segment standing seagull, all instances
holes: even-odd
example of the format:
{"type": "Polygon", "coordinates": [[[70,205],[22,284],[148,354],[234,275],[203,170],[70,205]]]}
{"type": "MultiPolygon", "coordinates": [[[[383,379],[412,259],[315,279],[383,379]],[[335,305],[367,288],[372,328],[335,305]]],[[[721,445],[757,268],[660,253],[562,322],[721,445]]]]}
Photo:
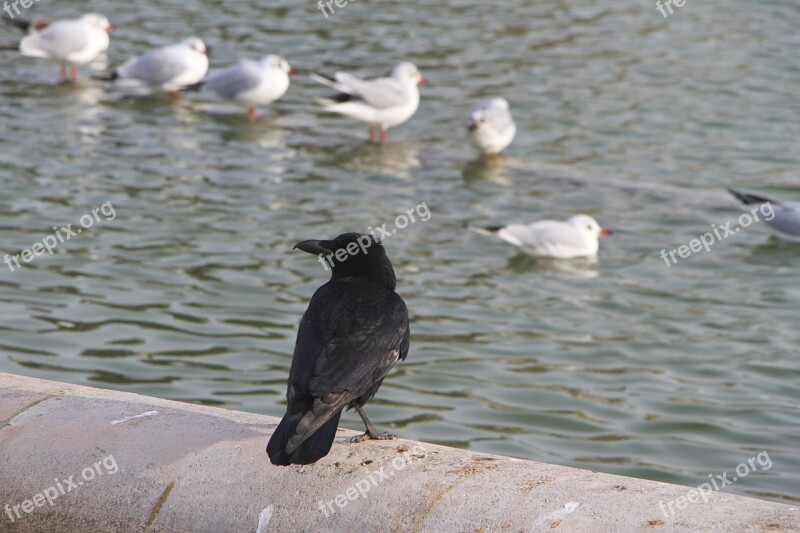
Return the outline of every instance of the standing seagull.
{"type": "Polygon", "coordinates": [[[223,98],[243,102],[248,105],[248,118],[253,119],[256,115],[256,106],[269,104],[279,99],[286,93],[290,84],[289,75],[296,74],[297,70],[289,65],[286,59],[278,55],[269,55],[259,61],[247,60],[242,60],[232,66],[212,74],[198,85],[205,91],[211,92],[223,98]]]}
{"type": "Polygon", "coordinates": [[[610,235],[611,231],[600,227],[594,218],[588,215],[580,214],[571,217],[565,221],[544,220],[528,224],[514,224],[503,226],[473,229],[481,233],[493,234],[505,241],[519,247],[534,256],[539,257],[557,259],[571,259],[581,257],[591,258],[597,255],[599,247],[598,237],[602,235],[610,235]]]}
{"type": "Polygon", "coordinates": [[[346,233],[333,240],[309,240],[298,243],[295,248],[318,256],[326,269],[329,263],[332,268],[332,279],[316,290],[300,323],[288,383],[286,413],[268,443],[267,454],[274,465],[311,464],[328,454],[333,442],[342,410],[346,407],[356,409],[366,427],[366,432],[352,441],[357,442],[368,439],[391,439],[391,435],[378,433],[363,411],[364,404],[373,397],[396,362],[406,358],[410,342],[409,318],[405,303],[395,291],[396,279],[392,265],[381,243],[369,235],[346,233]]]}
{"type": "MultiPolygon", "coordinates": [[[[738,192],[732,189],[728,189],[740,202],[746,206],[757,206],[763,216],[765,221],[776,231],[778,236],[795,242],[800,241],[800,204],[794,203],[784,203],[761,196],[738,192]],[[772,210],[772,219],[767,217],[772,210]],[[765,207],[769,208],[765,214],[764,210],[765,207]]],[[[756,213],[754,208],[751,212],[756,213]]]]}
{"type": "Polygon", "coordinates": [[[147,52],[144,56],[132,58],[116,70],[107,80],[131,80],[139,84],[143,84],[157,90],[165,91],[172,96],[177,96],[177,91],[185,87],[196,84],[204,78],[208,71],[209,64],[207,47],[201,39],[192,37],[178,43],[147,52]]]}
{"type": "Polygon", "coordinates": [[[511,115],[508,102],[502,98],[494,98],[474,109],[467,117],[467,129],[473,143],[483,155],[495,156],[512,143],[516,133],[516,126],[511,115]]]}
{"type": "Polygon", "coordinates": [[[419,105],[420,97],[418,86],[427,82],[414,64],[409,62],[402,62],[395,67],[390,77],[366,80],[338,71],[332,79],[315,73],[310,74],[312,79],[337,91],[333,97],[316,100],[328,111],[335,112],[370,124],[369,137],[373,142],[375,128],[379,128],[380,141],[385,142],[388,128],[402,124],[414,115],[419,105]]]}
{"type": "Polygon", "coordinates": [[[22,55],[47,59],[61,63],[61,75],[74,81],[77,77],[77,66],[87,64],[109,48],[110,42],[109,34],[114,28],[105,16],[95,13],[88,13],[76,19],[59,20],[54,22],[44,21],[31,22],[16,18],[10,23],[29,33],[20,42],[18,48],[22,55]]]}

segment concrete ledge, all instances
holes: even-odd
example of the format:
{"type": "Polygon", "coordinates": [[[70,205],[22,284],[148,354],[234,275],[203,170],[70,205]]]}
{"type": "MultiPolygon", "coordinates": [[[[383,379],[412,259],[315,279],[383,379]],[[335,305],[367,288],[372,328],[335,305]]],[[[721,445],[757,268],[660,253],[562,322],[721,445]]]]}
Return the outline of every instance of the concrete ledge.
{"type": "Polygon", "coordinates": [[[350,444],[345,441],[356,432],[341,430],[329,457],[304,468],[271,466],[265,454],[265,445],[278,420],[274,418],[0,373],[0,531],[25,532],[137,532],[396,531],[588,531],[800,531],[800,508],[717,492],[679,509],[673,504],[674,514],[663,512],[659,502],[674,502],[691,490],[686,487],[478,453],[404,440],[350,444]]]}

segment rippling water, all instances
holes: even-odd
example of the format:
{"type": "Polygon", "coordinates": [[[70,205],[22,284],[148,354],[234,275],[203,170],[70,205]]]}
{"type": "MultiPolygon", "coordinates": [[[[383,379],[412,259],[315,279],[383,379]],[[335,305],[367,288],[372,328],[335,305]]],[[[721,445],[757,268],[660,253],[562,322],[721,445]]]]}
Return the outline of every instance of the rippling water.
{"type": "MultiPolygon", "coordinates": [[[[378,226],[424,201],[433,215],[393,235],[386,243],[412,316],[413,343],[408,362],[397,368],[368,409],[374,422],[407,438],[695,486],[766,450],[773,468],[751,474],[725,490],[781,501],[800,502],[800,336],[798,329],[800,246],[779,242],[758,224],[668,269],[659,255],[739,215],[723,187],[733,186],[799,200],[799,5],[790,1],[692,0],[665,20],[650,2],[355,1],[326,20],[312,2],[177,2],[121,3],[91,2],[116,25],[109,62],[195,33],[213,47],[213,66],[277,51],[303,71],[349,69],[367,75],[383,74],[402,58],[415,61],[428,79],[419,112],[409,123],[391,131],[388,146],[365,145],[366,127],[318,111],[309,100],[326,92],[302,75],[259,123],[205,109],[203,102],[127,97],[96,81],[62,86],[52,64],[0,55],[0,223],[3,253],[16,253],[110,200],[117,213],[15,273],[0,264],[0,370],[280,416],[296,327],[312,293],[328,276],[313,258],[290,250],[294,242],[378,226]],[[537,263],[504,244],[464,230],[467,224],[564,218],[576,212],[588,212],[617,233],[602,242],[599,265],[537,263]],[[460,128],[463,114],[476,102],[497,94],[509,99],[520,131],[506,158],[477,164],[460,128]]],[[[87,3],[65,1],[33,4],[29,17],[59,17],[87,10],[87,3]]],[[[347,414],[343,423],[358,429],[358,418],[347,414]]]]}

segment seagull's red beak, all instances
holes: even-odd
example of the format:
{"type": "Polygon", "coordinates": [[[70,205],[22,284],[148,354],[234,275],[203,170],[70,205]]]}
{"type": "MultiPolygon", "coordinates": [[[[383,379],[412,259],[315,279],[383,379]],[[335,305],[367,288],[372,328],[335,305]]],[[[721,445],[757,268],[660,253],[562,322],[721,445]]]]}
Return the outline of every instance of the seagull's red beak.
{"type": "Polygon", "coordinates": [[[105,29],[106,32],[109,33],[113,32],[115,28],[116,27],[112,24],[109,24],[105,29]]]}
{"type": "Polygon", "coordinates": [[[604,236],[608,236],[613,234],[614,233],[610,230],[609,229],[601,228],[599,234],[604,236]]]}
{"type": "Polygon", "coordinates": [[[424,85],[427,84],[427,81],[425,77],[424,76],[420,76],[418,84],[420,85],[424,85]]]}
{"type": "Polygon", "coordinates": [[[294,67],[290,67],[289,71],[288,72],[289,75],[295,75],[299,73],[299,71],[298,69],[294,67]]]}

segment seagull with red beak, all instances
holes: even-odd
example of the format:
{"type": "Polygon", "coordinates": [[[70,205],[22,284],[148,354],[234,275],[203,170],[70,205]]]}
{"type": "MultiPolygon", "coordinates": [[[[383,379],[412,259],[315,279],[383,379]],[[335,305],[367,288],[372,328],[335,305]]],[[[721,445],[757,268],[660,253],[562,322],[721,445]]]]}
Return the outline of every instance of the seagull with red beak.
{"type": "Polygon", "coordinates": [[[248,106],[247,116],[252,120],[257,116],[256,107],[269,104],[281,98],[289,88],[290,82],[289,76],[297,73],[297,69],[291,66],[286,59],[278,55],[269,55],[258,61],[242,60],[229,67],[211,74],[202,82],[197,85],[202,91],[212,93],[219,97],[244,103],[248,106]]]}
{"type": "Polygon", "coordinates": [[[611,235],[611,231],[601,227],[593,217],[583,214],[578,214],[564,221],[544,220],[528,224],[513,224],[505,226],[478,228],[471,228],[479,232],[494,235],[536,257],[556,259],[591,258],[596,257],[599,249],[599,236],[611,235]]]}
{"type": "Polygon", "coordinates": [[[14,18],[12,24],[29,33],[19,43],[19,51],[24,56],[42,58],[61,63],[61,76],[73,80],[77,80],[77,67],[91,62],[102,53],[108,50],[110,43],[110,33],[114,28],[105,16],[95,13],[88,13],[79,18],[54,21],[40,21],[32,22],[14,18]]]}
{"type": "Polygon", "coordinates": [[[369,135],[370,141],[374,140],[376,128],[378,130],[380,142],[385,142],[388,128],[402,124],[412,117],[418,108],[420,99],[418,86],[427,82],[414,64],[409,62],[402,62],[394,68],[390,77],[365,80],[343,72],[338,72],[332,78],[313,73],[312,79],[337,91],[336,95],[316,100],[328,111],[338,113],[366,123],[370,126],[369,135]]]}
{"type": "Polygon", "coordinates": [[[169,96],[178,97],[177,91],[186,87],[199,83],[207,75],[209,66],[208,48],[200,38],[190,37],[178,43],[153,50],[140,57],[131,58],[109,76],[98,78],[110,81],[117,80],[135,85],[166,92],[169,96]]]}

